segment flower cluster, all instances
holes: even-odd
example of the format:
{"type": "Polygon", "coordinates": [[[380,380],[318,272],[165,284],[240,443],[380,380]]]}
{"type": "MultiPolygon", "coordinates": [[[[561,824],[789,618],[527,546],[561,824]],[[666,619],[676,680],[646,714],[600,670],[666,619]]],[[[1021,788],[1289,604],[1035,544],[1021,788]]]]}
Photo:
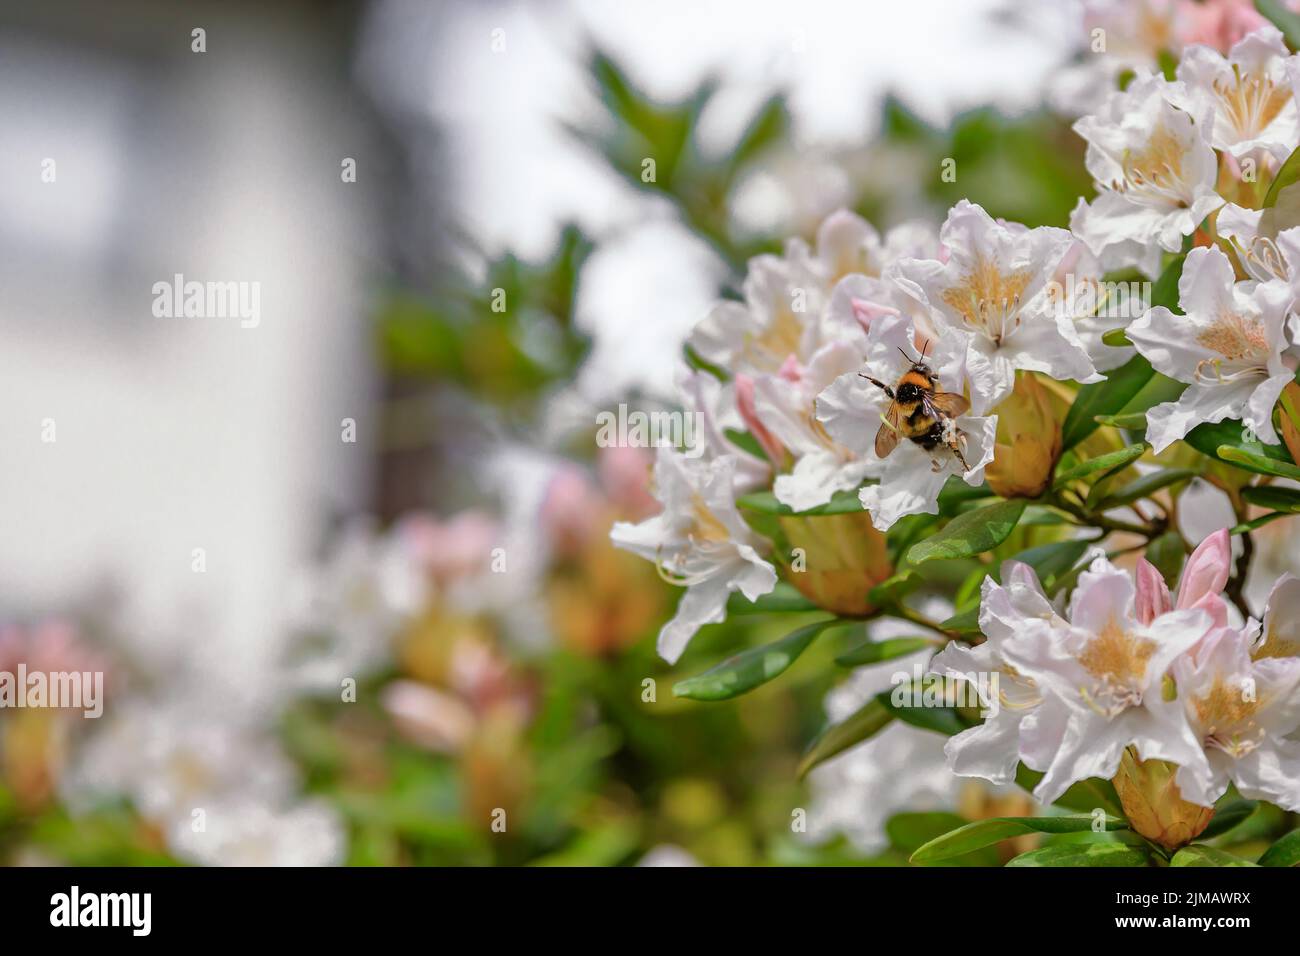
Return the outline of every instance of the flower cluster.
{"type": "Polygon", "coordinates": [[[1000,705],[985,721],[952,736],[946,749],[951,770],[1006,786],[1024,769],[1042,774],[1033,793],[1047,804],[1094,776],[1113,780],[1131,821],[1161,786],[1191,809],[1188,820],[1159,820],[1160,845],[1180,847],[1206,825],[1197,818],[1231,783],[1241,795],[1300,811],[1300,647],[1291,610],[1300,599],[1300,580],[1284,576],[1256,616],[1244,598],[1252,530],[1295,511],[1300,495],[1300,193],[1292,185],[1300,146],[1300,64],[1277,29],[1251,14],[1216,27],[1214,44],[1186,28],[1176,62],[1131,64],[1075,126],[1096,195],[1079,199],[1066,230],[999,220],[964,198],[937,229],[912,221],[885,233],[841,210],[822,223],[814,238],[751,260],[739,300],[725,300],[702,320],[687,342],[681,400],[707,423],[702,455],[660,447],[654,481],[662,512],[641,523],[615,526],[615,543],[654,561],[665,578],[686,588],[676,615],[660,634],[659,651],[670,663],[703,624],[722,621],[735,592],[754,603],[786,581],[814,605],[845,618],[891,616],[924,625],[946,646],[931,663],[936,674],[998,676],[1000,705]],[[929,559],[961,557],[974,565],[957,604],[973,616],[977,590],[979,631],[925,619],[902,601],[908,588],[942,588],[926,575],[929,559]],[[1179,526],[1178,501],[1196,480],[1224,490],[1236,519],[1207,538],[1179,526]],[[1021,536],[1022,556],[997,550],[1026,515],[1057,531],[1021,536]],[[1044,588],[1034,564],[1046,554],[1068,555],[1044,588]],[[1111,561],[1146,547],[1134,574],[1111,561]],[[1174,596],[1166,583],[1196,542],[1174,596]],[[1144,293],[1117,303],[1116,288],[1145,286],[1144,293]],[[1124,546],[1109,552],[1089,546],[1115,535],[1124,546]],[[1251,511],[1252,503],[1271,502],[1278,511],[1251,511]]]}

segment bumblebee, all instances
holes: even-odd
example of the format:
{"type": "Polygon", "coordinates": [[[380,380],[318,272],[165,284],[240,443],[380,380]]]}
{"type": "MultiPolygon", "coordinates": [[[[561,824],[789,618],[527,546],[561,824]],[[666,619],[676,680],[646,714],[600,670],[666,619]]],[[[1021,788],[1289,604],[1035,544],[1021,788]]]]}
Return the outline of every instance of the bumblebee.
{"type": "Polygon", "coordinates": [[[938,391],[938,375],[922,360],[913,360],[903,352],[911,366],[892,387],[864,373],[858,373],[884,391],[890,401],[875,439],[874,447],[877,457],[885,458],[892,452],[902,437],[908,438],[926,451],[932,451],[942,444],[951,450],[961,464],[963,471],[969,471],[961,446],[962,435],[953,420],[970,409],[969,401],[962,394],[938,391]]]}

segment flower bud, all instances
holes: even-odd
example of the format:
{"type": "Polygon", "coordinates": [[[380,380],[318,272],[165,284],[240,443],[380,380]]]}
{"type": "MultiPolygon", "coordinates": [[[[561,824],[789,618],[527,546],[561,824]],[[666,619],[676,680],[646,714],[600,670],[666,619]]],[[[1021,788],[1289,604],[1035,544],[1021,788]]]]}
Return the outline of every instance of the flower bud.
{"type": "Polygon", "coordinates": [[[1113,781],[1125,813],[1134,831],[1167,849],[1174,850],[1189,843],[1207,827],[1215,809],[1184,801],[1175,782],[1176,765],[1160,760],[1138,760],[1131,749],[1126,749],[1118,772],[1113,781]]]}
{"type": "Polygon", "coordinates": [[[998,417],[994,460],[984,470],[990,489],[1003,498],[1036,498],[1048,488],[1062,450],[1061,416],[1053,396],[1033,374],[1021,371],[1016,377],[1016,383],[1011,395],[993,410],[998,417]]]}
{"type": "Polygon", "coordinates": [[[889,559],[885,535],[873,527],[868,512],[861,511],[838,515],[781,517],[779,521],[790,547],[784,574],[803,595],[825,609],[844,616],[863,616],[875,609],[868,599],[869,590],[893,575],[893,567],[889,559]]]}

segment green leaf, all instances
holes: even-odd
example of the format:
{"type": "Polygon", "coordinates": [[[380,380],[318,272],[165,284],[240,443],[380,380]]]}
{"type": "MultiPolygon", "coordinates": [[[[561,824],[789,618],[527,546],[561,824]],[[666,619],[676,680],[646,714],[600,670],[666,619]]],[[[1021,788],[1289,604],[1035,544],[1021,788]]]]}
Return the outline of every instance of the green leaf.
{"type": "MultiPolygon", "coordinates": [[[[932,840],[915,851],[910,860],[915,863],[928,863],[969,852],[1005,840],[1031,833],[1071,833],[1092,831],[1094,827],[1092,815],[1079,814],[1064,816],[1019,817],[1004,817],[984,819],[966,825],[932,840]]],[[[1103,828],[1107,831],[1128,829],[1127,820],[1108,815],[1103,818],[1103,828]]]]}
{"type": "MultiPolygon", "coordinates": [[[[1256,6],[1264,16],[1273,21],[1283,33],[1293,51],[1297,49],[1297,40],[1300,40],[1300,18],[1275,0],[1256,0],[1256,6]],[[1286,21],[1285,25],[1274,17],[1282,18],[1286,21]],[[1273,12],[1269,12],[1266,7],[1272,8],[1273,12]]],[[[1300,180],[1300,149],[1293,151],[1279,168],[1262,204],[1262,208],[1267,209],[1277,205],[1281,192],[1286,188],[1300,180]]]]}
{"type": "Polygon", "coordinates": [[[1139,847],[1113,843],[1074,843],[1048,846],[1023,854],[1008,862],[1008,867],[1140,867],[1152,865],[1151,854],[1139,847]]]}
{"type": "Polygon", "coordinates": [[[1291,512],[1273,512],[1237,525],[1230,529],[1229,533],[1233,535],[1245,533],[1253,531],[1270,523],[1278,519],[1290,516],[1291,512]]]}
{"type": "Polygon", "coordinates": [[[1174,529],[1149,542],[1144,556],[1161,574],[1167,584],[1176,581],[1187,556],[1187,552],[1181,534],[1174,529]]]}
{"type": "Polygon", "coordinates": [[[1098,424],[1106,425],[1129,431],[1140,432],[1145,432],[1147,425],[1147,419],[1145,411],[1115,415],[1099,415],[1095,417],[1098,424]]]}
{"type": "Polygon", "coordinates": [[[1295,466],[1283,446],[1266,444],[1245,437],[1247,433],[1244,425],[1239,420],[1225,420],[1217,423],[1204,423],[1195,427],[1185,436],[1184,441],[1192,447],[1209,457],[1231,462],[1247,470],[1275,476],[1274,466],[1295,466]],[[1221,451],[1229,448],[1228,458],[1221,451]]]}
{"type": "Polygon", "coordinates": [[[1142,456],[1149,448],[1145,442],[1140,442],[1109,453],[1088,459],[1060,474],[1055,478],[1054,487],[1058,489],[1069,483],[1100,471],[1113,471],[1121,469],[1142,456]]]}
{"type": "MultiPolygon", "coordinates": [[[[1072,785],[1053,805],[1085,814],[1090,814],[1097,808],[1117,816],[1123,816],[1121,803],[1110,781],[1098,778],[1087,778],[1072,785]]],[[[1031,794],[1044,775],[1021,763],[1017,765],[1016,784],[1031,794]]]]}
{"type": "Polygon", "coordinates": [[[1071,569],[1094,542],[1087,539],[1072,539],[1064,541],[1053,542],[1027,549],[1013,556],[1012,560],[1027,564],[1034,568],[1041,582],[1045,585],[1071,569]]]}
{"type": "MultiPolygon", "coordinates": [[[[910,682],[913,704],[895,704],[892,699],[892,690],[876,695],[876,700],[887,710],[900,720],[913,726],[950,736],[967,729],[967,724],[961,720],[955,708],[950,706],[933,706],[924,703],[925,684],[924,680],[920,682],[910,682]]],[[[936,683],[936,687],[942,690],[941,686],[936,683]]],[[[934,677],[935,682],[941,679],[934,677]]]]}
{"type": "Polygon", "coordinates": [[[1248,450],[1230,445],[1221,445],[1217,450],[1217,456],[1223,460],[1263,474],[1295,480],[1300,480],[1300,466],[1263,455],[1256,454],[1248,450]]]}
{"type": "Polygon", "coordinates": [[[905,637],[876,641],[868,641],[846,652],[835,659],[836,664],[846,667],[855,667],[867,664],[871,664],[911,654],[928,647],[932,648],[936,646],[935,640],[922,637],[905,637]]]}
{"type": "Polygon", "coordinates": [[[779,581],[772,591],[751,602],[743,594],[736,592],[729,596],[727,607],[727,616],[755,614],[803,612],[821,610],[819,606],[804,596],[792,585],[784,581],[779,581]]]}
{"type": "Polygon", "coordinates": [[[959,612],[942,622],[940,626],[945,630],[961,634],[974,634],[981,633],[979,622],[979,616],[980,606],[977,604],[971,607],[959,612]]]}
{"type": "Polygon", "coordinates": [[[1169,867],[1252,867],[1256,864],[1218,849],[1200,844],[1193,844],[1179,850],[1170,861],[1169,867]]]}
{"type": "Polygon", "coordinates": [[[1270,508],[1274,510],[1293,514],[1300,513],[1300,489],[1275,486],[1253,486],[1242,489],[1242,495],[1245,500],[1252,504],[1270,508]]]}
{"type": "Polygon", "coordinates": [[[1258,860],[1258,865],[1272,867],[1293,867],[1300,866],[1300,830],[1295,830],[1280,838],[1267,849],[1258,860]]]}
{"type": "Polygon", "coordinates": [[[872,588],[868,593],[868,601],[875,607],[895,606],[909,593],[923,583],[923,579],[915,572],[910,570],[905,570],[894,575],[872,588]]]}
{"type": "Polygon", "coordinates": [[[725,437],[734,445],[761,460],[766,460],[766,455],[757,439],[748,431],[728,428],[724,430],[725,437]]]}
{"type": "Polygon", "coordinates": [[[844,720],[826,727],[808,747],[798,767],[798,775],[801,779],[814,767],[878,733],[894,719],[894,715],[876,699],[872,697],[864,706],[844,720]]]}
{"type": "Polygon", "coordinates": [[[959,515],[936,534],[912,546],[908,553],[908,559],[916,565],[934,559],[964,558],[990,550],[1006,539],[1017,524],[1027,504],[1023,498],[999,502],[959,515]]]}
{"type": "Polygon", "coordinates": [[[1116,347],[1125,347],[1131,345],[1124,328],[1116,328],[1104,332],[1102,336],[1102,342],[1106,345],[1116,347]]]}
{"type": "Polygon", "coordinates": [[[1130,504],[1174,484],[1196,477],[1199,472],[1185,468],[1171,468],[1156,471],[1140,477],[1107,495],[1097,507],[1097,511],[1105,511],[1130,504]]]}
{"type": "Polygon", "coordinates": [[[1198,837],[1204,841],[1226,833],[1241,823],[1255,811],[1258,804],[1254,801],[1241,799],[1233,801],[1217,809],[1209,824],[1198,837]]]}
{"type": "Polygon", "coordinates": [[[673,688],[674,696],[706,701],[726,700],[741,695],[779,676],[795,661],[821,632],[834,625],[848,623],[839,619],[830,619],[805,626],[777,641],[760,647],[748,649],[725,660],[703,673],[676,683],[673,688]]]}
{"type": "Polygon", "coordinates": [[[1186,258],[1185,254],[1181,254],[1169,262],[1158,278],[1152,290],[1151,307],[1163,306],[1177,313],[1182,314],[1179,292],[1179,285],[1186,258]]]}
{"type": "Polygon", "coordinates": [[[1067,413],[1062,428],[1063,449],[1068,450],[1086,438],[1098,427],[1096,416],[1118,414],[1155,373],[1149,362],[1140,355],[1136,355],[1123,365],[1107,373],[1107,378],[1101,382],[1081,386],[1067,413]]]}
{"type": "Polygon", "coordinates": [[[777,500],[773,492],[769,491],[757,492],[745,495],[737,499],[737,505],[742,508],[766,514],[785,516],[822,516],[852,513],[860,513],[864,511],[857,490],[835,492],[830,502],[804,511],[796,511],[777,500]]]}

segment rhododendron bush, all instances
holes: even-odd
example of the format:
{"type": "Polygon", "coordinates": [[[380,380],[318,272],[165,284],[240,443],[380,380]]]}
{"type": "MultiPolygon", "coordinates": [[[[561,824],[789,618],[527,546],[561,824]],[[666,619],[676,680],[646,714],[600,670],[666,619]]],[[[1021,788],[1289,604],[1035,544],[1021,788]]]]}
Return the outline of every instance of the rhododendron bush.
{"type": "Polygon", "coordinates": [[[718,303],[690,333],[678,379],[683,406],[706,424],[697,448],[659,447],[652,480],[659,513],[612,527],[612,542],[652,563],[681,591],[675,614],[657,635],[661,658],[675,664],[701,628],[743,615],[806,615],[784,638],[743,650],[675,684],[678,697],[719,702],[780,679],[814,643],[839,642],[835,660],[851,674],[828,702],[830,722],[809,742],[800,767],[817,793],[811,826],[871,847],[881,824],[863,825],[865,794],[915,812],[957,801],[948,779],[888,755],[906,738],[913,754],[939,749],[949,774],[974,782],[984,809],[943,827],[943,813],[921,818],[932,830],[910,855],[914,862],[943,861],[1033,833],[1077,835],[1001,855],[1013,865],[1295,865],[1300,843],[1288,822],[1300,809],[1300,579],[1268,567],[1300,503],[1300,63],[1300,22],[1281,5],[1244,6],[1184,4],[1092,4],[1096,37],[1132,40],[1127,59],[1079,57],[1089,81],[1055,91],[1074,110],[1090,185],[1061,228],[999,219],[984,208],[1002,201],[989,187],[957,198],[941,221],[918,219],[883,229],[853,210],[832,211],[810,235],[749,259],[736,295],[718,303]],[[1205,518],[1210,494],[1227,504],[1221,521],[1205,518]],[[1122,28],[1137,7],[1150,17],[1122,28]]]}

